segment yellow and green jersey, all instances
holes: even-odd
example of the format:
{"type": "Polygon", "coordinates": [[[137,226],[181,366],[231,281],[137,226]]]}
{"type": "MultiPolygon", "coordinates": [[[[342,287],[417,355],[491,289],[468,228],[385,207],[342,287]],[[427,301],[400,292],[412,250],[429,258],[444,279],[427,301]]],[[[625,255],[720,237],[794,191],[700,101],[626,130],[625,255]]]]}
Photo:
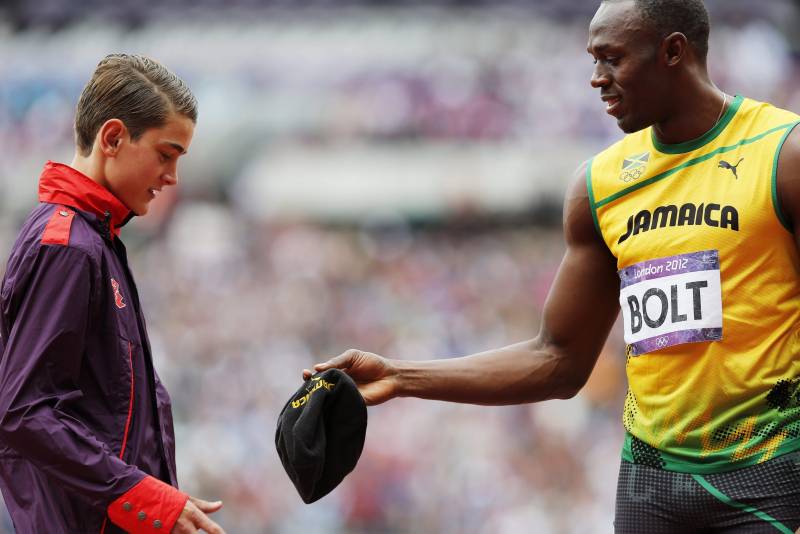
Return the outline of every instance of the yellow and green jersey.
{"type": "Polygon", "coordinates": [[[623,458],[678,472],[710,473],[758,463],[800,448],[800,259],[795,241],[776,196],[776,168],[781,147],[800,116],[738,95],[715,127],[697,140],[669,146],[657,141],[651,128],[629,135],[595,157],[588,165],[587,184],[596,227],[617,261],[620,280],[620,301],[625,332],[629,389],[622,417],[627,433],[623,458]]]}

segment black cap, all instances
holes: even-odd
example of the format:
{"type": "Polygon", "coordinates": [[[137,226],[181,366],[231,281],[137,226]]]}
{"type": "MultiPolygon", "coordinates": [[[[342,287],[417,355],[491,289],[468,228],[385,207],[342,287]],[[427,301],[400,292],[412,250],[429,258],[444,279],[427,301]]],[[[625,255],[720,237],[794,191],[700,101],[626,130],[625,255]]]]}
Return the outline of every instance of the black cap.
{"type": "Polygon", "coordinates": [[[305,503],[309,504],[323,497],[335,488],[355,467],[363,449],[367,423],[367,412],[366,405],[353,380],[341,370],[331,369],[312,377],[301,386],[285,405],[279,417],[275,437],[275,444],[283,466],[305,503]]]}

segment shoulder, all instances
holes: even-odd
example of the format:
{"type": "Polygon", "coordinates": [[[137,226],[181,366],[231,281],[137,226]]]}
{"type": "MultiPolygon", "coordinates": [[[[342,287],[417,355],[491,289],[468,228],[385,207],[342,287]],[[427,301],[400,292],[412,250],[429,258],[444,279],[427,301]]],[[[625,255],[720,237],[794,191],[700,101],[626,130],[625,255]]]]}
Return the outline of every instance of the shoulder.
{"type": "Polygon", "coordinates": [[[774,148],[774,160],[771,151],[769,156],[772,163],[772,191],[774,208],[782,224],[789,230],[797,233],[797,226],[800,221],[800,130],[797,126],[800,122],[800,115],[765,102],[744,98],[737,114],[740,119],[737,124],[742,128],[749,128],[755,140],[770,134],[774,148]]]}
{"type": "Polygon", "coordinates": [[[652,157],[651,128],[646,128],[637,132],[626,135],[621,139],[607,147],[579,166],[574,176],[568,199],[572,201],[573,206],[581,206],[581,212],[586,212],[594,232],[600,239],[600,233],[596,210],[597,202],[608,197],[629,186],[635,181],[641,179],[648,167],[648,163],[652,157]]]}
{"type": "MultiPolygon", "coordinates": [[[[47,235],[46,229],[52,215],[35,210],[31,217],[21,232],[8,260],[2,283],[2,294],[0,298],[4,303],[14,301],[36,294],[55,294],[58,290],[79,281],[82,287],[92,288],[100,271],[97,262],[86,250],[66,244],[44,243],[43,236],[47,235]]],[[[55,240],[51,230],[50,239],[55,240]]]]}
{"type": "Polygon", "coordinates": [[[775,179],[774,183],[778,203],[776,207],[784,225],[789,229],[797,233],[797,226],[800,221],[800,129],[794,125],[787,132],[780,150],[777,167],[775,171],[775,179]]]}
{"type": "Polygon", "coordinates": [[[571,199],[583,199],[588,202],[588,183],[589,173],[594,157],[581,163],[573,173],[570,182],[567,192],[567,202],[571,199]]]}
{"type": "Polygon", "coordinates": [[[71,234],[72,224],[76,214],[74,210],[64,206],[52,205],[44,212],[50,215],[46,217],[47,222],[42,231],[40,243],[44,245],[69,246],[71,238],[71,234]]]}
{"type": "Polygon", "coordinates": [[[583,242],[602,241],[595,222],[591,188],[591,170],[593,158],[580,164],[573,174],[565,198],[563,210],[563,221],[566,244],[583,242]]]}
{"type": "Polygon", "coordinates": [[[787,125],[800,120],[800,115],[788,110],[776,106],[770,103],[737,96],[735,101],[740,101],[736,114],[740,122],[747,124],[752,121],[764,127],[775,128],[787,127],[787,125]]]}
{"type": "Polygon", "coordinates": [[[72,207],[55,204],[44,204],[41,218],[35,230],[39,232],[38,242],[42,246],[64,247],[81,251],[93,259],[100,260],[105,242],[104,238],[86,217],[92,217],[72,207]]]}
{"type": "Polygon", "coordinates": [[[652,166],[650,162],[653,158],[652,129],[649,127],[634,133],[626,135],[621,139],[595,155],[587,164],[585,179],[589,189],[589,196],[593,203],[608,197],[632,185],[644,177],[652,166]]]}
{"type": "Polygon", "coordinates": [[[99,260],[102,238],[74,209],[54,204],[42,203],[35,207],[28,216],[22,226],[11,251],[8,263],[8,270],[21,267],[28,263],[33,263],[38,256],[57,257],[55,256],[72,257],[86,256],[88,260],[95,262],[99,260]]]}

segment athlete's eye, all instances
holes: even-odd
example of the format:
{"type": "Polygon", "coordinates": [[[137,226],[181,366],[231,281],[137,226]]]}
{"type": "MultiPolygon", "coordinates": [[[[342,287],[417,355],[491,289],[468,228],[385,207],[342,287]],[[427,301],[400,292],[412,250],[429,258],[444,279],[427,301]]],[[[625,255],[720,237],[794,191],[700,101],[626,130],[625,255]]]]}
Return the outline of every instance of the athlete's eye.
{"type": "Polygon", "coordinates": [[[166,154],[162,152],[159,152],[159,159],[162,163],[166,163],[170,159],[169,155],[166,154]]]}

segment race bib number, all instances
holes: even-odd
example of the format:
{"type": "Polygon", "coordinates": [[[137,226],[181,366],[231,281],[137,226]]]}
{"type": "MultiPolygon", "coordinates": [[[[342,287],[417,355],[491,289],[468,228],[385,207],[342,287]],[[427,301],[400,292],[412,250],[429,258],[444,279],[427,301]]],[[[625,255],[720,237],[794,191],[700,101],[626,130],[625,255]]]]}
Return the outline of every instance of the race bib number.
{"type": "Polygon", "coordinates": [[[685,343],[722,340],[722,303],[720,278],[719,255],[717,250],[709,250],[646,261],[622,269],[619,274],[621,280],[620,301],[624,322],[625,339],[633,356],[685,343]]]}

